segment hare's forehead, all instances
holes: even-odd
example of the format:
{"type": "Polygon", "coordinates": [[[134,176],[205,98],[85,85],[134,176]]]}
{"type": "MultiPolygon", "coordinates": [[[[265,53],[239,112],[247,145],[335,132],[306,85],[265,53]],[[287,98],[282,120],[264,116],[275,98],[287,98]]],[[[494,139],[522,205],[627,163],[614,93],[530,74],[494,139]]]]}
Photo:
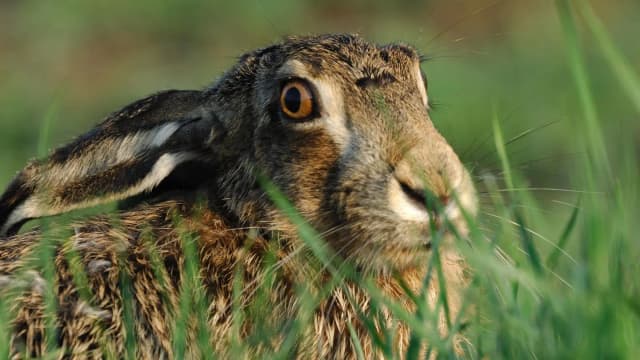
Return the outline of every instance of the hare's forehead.
{"type": "Polygon", "coordinates": [[[420,61],[418,54],[414,50],[403,47],[404,51],[399,51],[394,48],[370,48],[366,51],[329,51],[323,50],[312,51],[308,49],[300,50],[289,55],[288,59],[282,66],[285,70],[302,71],[307,72],[316,77],[322,76],[333,77],[337,79],[352,80],[368,76],[389,75],[402,80],[412,78],[416,67],[419,67],[420,61]]]}
{"type": "Polygon", "coordinates": [[[328,57],[303,56],[299,55],[291,57],[278,67],[276,67],[276,78],[301,77],[308,79],[318,79],[343,85],[357,85],[366,79],[389,81],[413,81],[417,77],[421,79],[420,61],[418,57],[412,58],[404,56],[394,59],[385,58],[386,61],[379,57],[369,56],[351,60],[343,58],[339,59],[328,57]]]}

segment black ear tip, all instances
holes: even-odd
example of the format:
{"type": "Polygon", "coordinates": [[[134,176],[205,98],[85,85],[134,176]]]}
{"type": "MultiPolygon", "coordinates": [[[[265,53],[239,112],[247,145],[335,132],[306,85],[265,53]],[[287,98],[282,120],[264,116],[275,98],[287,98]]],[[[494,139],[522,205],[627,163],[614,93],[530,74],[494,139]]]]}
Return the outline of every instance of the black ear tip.
{"type": "Polygon", "coordinates": [[[26,180],[27,176],[23,170],[9,185],[0,198],[0,229],[4,230],[4,233],[0,233],[0,236],[15,234],[20,228],[20,226],[29,219],[21,219],[14,224],[9,224],[10,226],[6,229],[7,223],[10,219],[10,217],[19,205],[23,203],[32,195],[34,190],[33,186],[29,186],[26,180]]]}
{"type": "Polygon", "coordinates": [[[22,220],[12,225],[2,234],[0,234],[0,236],[4,237],[9,238],[17,234],[24,224],[31,219],[22,219],[22,220]]]}

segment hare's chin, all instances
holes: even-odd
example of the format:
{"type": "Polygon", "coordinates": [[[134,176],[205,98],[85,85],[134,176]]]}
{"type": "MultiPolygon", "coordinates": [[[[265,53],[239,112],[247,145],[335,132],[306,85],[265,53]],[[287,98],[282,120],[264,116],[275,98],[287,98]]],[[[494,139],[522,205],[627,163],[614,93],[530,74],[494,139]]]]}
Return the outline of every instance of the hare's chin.
{"type": "MultiPolygon", "coordinates": [[[[404,244],[391,247],[384,251],[377,252],[375,257],[362,254],[360,261],[364,263],[368,263],[369,268],[375,271],[384,272],[402,271],[413,268],[420,268],[428,265],[433,254],[432,243],[433,237],[429,235],[417,237],[407,235],[404,244]]],[[[460,238],[447,230],[440,235],[440,248],[446,248],[455,247],[454,243],[460,238]]],[[[459,226],[454,224],[460,237],[465,237],[467,232],[465,224],[459,226]]]]}
{"type": "Polygon", "coordinates": [[[361,260],[368,264],[367,268],[378,272],[387,273],[385,272],[391,273],[395,271],[403,271],[410,268],[422,267],[428,264],[431,251],[427,246],[417,246],[413,247],[407,247],[397,248],[389,251],[384,254],[379,254],[376,258],[372,257],[361,260]]]}

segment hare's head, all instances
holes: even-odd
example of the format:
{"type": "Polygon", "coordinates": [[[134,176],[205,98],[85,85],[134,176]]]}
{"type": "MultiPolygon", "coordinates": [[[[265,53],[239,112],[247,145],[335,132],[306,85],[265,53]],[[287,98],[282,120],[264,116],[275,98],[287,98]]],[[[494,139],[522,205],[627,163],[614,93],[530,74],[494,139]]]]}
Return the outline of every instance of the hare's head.
{"type": "Polygon", "coordinates": [[[286,231],[288,222],[259,185],[258,174],[274,183],[295,206],[341,255],[372,268],[401,268],[410,266],[427,255],[432,225],[439,226],[445,218],[460,229],[464,228],[461,207],[472,215],[475,211],[475,194],[470,177],[453,150],[433,126],[428,113],[428,96],[418,54],[410,47],[402,45],[376,46],[352,35],[330,35],[313,37],[290,38],[281,43],[243,55],[238,63],[210,88],[203,91],[168,91],[137,102],[114,114],[91,132],[55,152],[45,161],[32,163],[19,174],[0,201],[0,220],[4,232],[15,230],[26,219],[49,215],[110,200],[122,200],[154,189],[155,193],[179,189],[206,188],[210,202],[243,224],[258,225],[286,231]]]}

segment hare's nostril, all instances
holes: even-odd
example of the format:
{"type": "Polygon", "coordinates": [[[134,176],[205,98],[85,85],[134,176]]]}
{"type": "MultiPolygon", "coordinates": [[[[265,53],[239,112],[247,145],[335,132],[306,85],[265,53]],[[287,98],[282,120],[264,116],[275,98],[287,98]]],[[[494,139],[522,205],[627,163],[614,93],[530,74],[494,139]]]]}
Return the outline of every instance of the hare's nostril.
{"type": "Polygon", "coordinates": [[[435,195],[428,189],[413,188],[406,183],[399,181],[401,188],[405,195],[415,203],[418,204],[433,214],[437,214],[441,212],[443,208],[448,205],[451,199],[449,195],[435,195]]]}
{"type": "Polygon", "coordinates": [[[429,210],[429,202],[426,195],[427,194],[425,190],[417,189],[412,188],[407,184],[403,182],[399,181],[402,190],[409,199],[423,207],[429,210]]]}
{"type": "Polygon", "coordinates": [[[417,222],[424,223],[429,221],[431,211],[426,207],[427,199],[425,193],[412,187],[407,183],[400,181],[396,178],[392,178],[388,188],[388,197],[390,210],[396,213],[401,219],[413,222],[417,222]]]}

